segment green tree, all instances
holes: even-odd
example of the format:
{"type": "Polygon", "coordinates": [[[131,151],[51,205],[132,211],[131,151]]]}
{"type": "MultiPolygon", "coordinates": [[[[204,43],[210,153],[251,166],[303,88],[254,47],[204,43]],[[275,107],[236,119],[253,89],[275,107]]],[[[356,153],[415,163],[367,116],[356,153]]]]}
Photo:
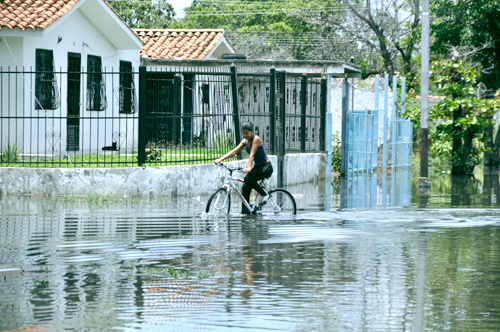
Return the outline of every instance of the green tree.
{"type": "Polygon", "coordinates": [[[431,137],[431,149],[443,155],[451,154],[451,160],[452,174],[467,174],[473,172],[474,168],[480,161],[481,154],[485,149],[484,143],[488,140],[488,135],[485,129],[492,126],[492,115],[500,110],[500,99],[483,99],[478,96],[478,81],[479,71],[470,64],[454,57],[453,59],[436,61],[431,63],[431,75],[433,82],[446,97],[430,110],[430,119],[437,122],[434,137],[431,137]]]}
{"type": "MultiPolygon", "coordinates": [[[[342,0],[341,3],[345,3],[350,10],[343,15],[337,17],[341,20],[331,20],[331,24],[339,28],[346,34],[353,37],[356,41],[365,44],[367,48],[371,48],[382,60],[383,69],[391,76],[398,70],[408,79],[408,87],[412,88],[415,74],[414,65],[412,60],[417,50],[416,46],[420,39],[420,0],[342,0]]],[[[372,72],[366,72],[364,76],[380,71],[372,66],[372,72]]]]}
{"type": "Polygon", "coordinates": [[[434,53],[444,55],[448,53],[450,47],[463,48],[466,52],[471,49],[482,49],[473,53],[473,60],[481,63],[482,66],[481,75],[478,80],[486,85],[490,92],[490,98],[500,86],[500,1],[496,0],[431,0],[431,13],[433,16],[431,31],[434,38],[432,49],[434,53]]]}
{"type": "Polygon", "coordinates": [[[240,0],[225,1],[213,0],[194,0],[189,8],[185,8],[186,16],[177,22],[173,26],[177,28],[223,28],[228,39],[240,53],[245,53],[248,57],[278,59],[330,59],[325,57],[326,52],[318,51],[321,47],[331,45],[333,41],[332,35],[324,31],[323,37],[318,37],[318,31],[323,28],[305,20],[304,16],[312,12],[320,12],[332,10],[336,7],[336,1],[326,0],[320,1],[316,0],[305,2],[298,0],[285,1],[281,0],[250,1],[240,0]]]}
{"type": "Polygon", "coordinates": [[[122,18],[131,28],[138,28],[163,29],[167,28],[172,24],[175,13],[172,5],[165,0],[109,0],[108,2],[110,5],[122,18]]]}

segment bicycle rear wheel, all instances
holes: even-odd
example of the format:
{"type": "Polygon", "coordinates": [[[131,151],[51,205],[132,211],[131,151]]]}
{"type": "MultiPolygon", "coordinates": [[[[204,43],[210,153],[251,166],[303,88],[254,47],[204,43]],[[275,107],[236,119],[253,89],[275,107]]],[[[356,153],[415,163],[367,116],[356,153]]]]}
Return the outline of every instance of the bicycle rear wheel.
{"type": "Polygon", "coordinates": [[[214,192],[210,197],[207,203],[206,212],[207,213],[216,215],[220,213],[229,213],[230,210],[231,200],[226,188],[221,187],[214,192]]]}
{"type": "Polygon", "coordinates": [[[266,204],[260,207],[260,211],[262,214],[269,215],[284,216],[282,217],[290,216],[290,217],[296,214],[296,202],[291,193],[284,189],[275,189],[268,192],[270,196],[266,204]]]}

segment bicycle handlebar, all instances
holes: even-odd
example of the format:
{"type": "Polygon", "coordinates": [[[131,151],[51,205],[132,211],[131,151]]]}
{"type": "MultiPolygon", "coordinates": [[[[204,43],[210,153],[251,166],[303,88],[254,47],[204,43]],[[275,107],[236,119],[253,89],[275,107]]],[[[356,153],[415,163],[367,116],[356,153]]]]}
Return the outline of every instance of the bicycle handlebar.
{"type": "Polygon", "coordinates": [[[230,168],[226,166],[221,162],[222,163],[216,164],[218,166],[222,166],[227,169],[230,173],[231,175],[233,171],[241,171],[245,168],[240,167],[236,168],[230,168]]]}

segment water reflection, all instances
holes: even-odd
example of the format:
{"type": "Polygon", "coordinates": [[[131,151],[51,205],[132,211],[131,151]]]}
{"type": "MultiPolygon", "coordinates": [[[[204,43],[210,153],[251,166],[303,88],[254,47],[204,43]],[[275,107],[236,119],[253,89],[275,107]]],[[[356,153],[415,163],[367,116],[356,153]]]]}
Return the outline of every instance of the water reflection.
{"type": "Polygon", "coordinates": [[[389,174],[385,171],[381,173],[370,173],[350,174],[350,176],[341,178],[340,181],[341,186],[340,193],[340,209],[352,209],[386,207],[407,207],[411,205],[412,182],[412,175],[411,170],[404,168],[389,174]]]}
{"type": "MultiPolygon", "coordinates": [[[[499,207],[500,203],[498,196],[500,193],[500,174],[497,172],[484,172],[479,168],[478,173],[465,176],[459,176],[441,173],[434,173],[429,176],[429,181],[431,184],[430,193],[427,199],[427,207],[499,207]]],[[[413,181],[414,190],[412,199],[414,205],[419,205],[419,201],[422,197],[418,195],[418,178],[414,174],[413,181]]]]}
{"type": "Polygon", "coordinates": [[[221,218],[201,217],[205,198],[160,202],[147,201],[104,204],[71,203],[61,199],[4,198],[0,204],[0,330],[103,331],[186,331],[203,329],[217,331],[385,331],[451,330],[490,331],[500,329],[500,210],[492,207],[475,209],[427,208],[390,208],[391,204],[406,203],[406,188],[387,174],[384,210],[382,174],[351,186],[346,197],[332,185],[330,198],[326,184],[306,184],[289,188],[300,200],[300,212],[295,220],[277,220],[233,214],[221,218]],[[342,201],[355,202],[357,197],[376,209],[339,208],[342,201]]]}

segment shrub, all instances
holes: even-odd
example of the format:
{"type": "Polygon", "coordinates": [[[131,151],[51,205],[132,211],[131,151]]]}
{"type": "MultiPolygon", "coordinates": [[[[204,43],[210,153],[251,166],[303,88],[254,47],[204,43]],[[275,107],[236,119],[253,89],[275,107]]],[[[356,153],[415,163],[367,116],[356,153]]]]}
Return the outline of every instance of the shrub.
{"type": "Polygon", "coordinates": [[[11,144],[10,142],[5,145],[5,146],[0,158],[2,162],[16,162],[19,160],[20,150],[20,145],[18,144],[11,144]]]}

